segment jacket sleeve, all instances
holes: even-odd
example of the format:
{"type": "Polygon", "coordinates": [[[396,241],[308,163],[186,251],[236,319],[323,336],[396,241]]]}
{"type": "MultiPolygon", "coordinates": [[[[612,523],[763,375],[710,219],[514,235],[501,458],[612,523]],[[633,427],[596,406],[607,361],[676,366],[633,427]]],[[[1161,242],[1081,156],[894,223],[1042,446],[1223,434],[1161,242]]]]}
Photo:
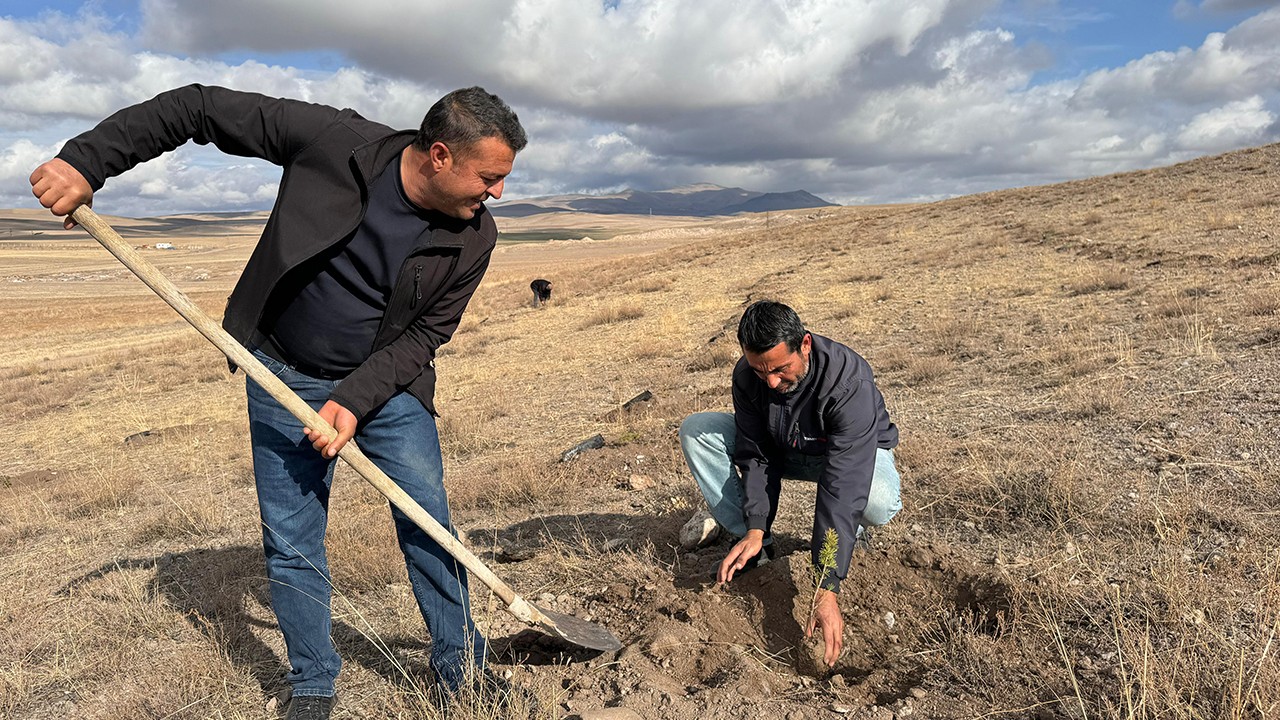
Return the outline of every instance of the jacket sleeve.
{"type": "Polygon", "coordinates": [[[740,361],[733,375],[733,399],[736,430],[735,448],[733,460],[741,475],[744,488],[743,514],[748,529],[768,530],[769,522],[776,512],[776,493],[770,492],[769,481],[770,447],[772,443],[768,428],[767,406],[760,407],[741,370],[744,361],[740,361]]]}
{"type": "Polygon", "coordinates": [[[834,398],[824,412],[828,425],[828,445],[826,466],[819,479],[812,542],[812,556],[815,567],[820,567],[819,552],[828,529],[834,529],[838,537],[837,565],[828,571],[822,581],[822,587],[838,592],[840,582],[847,576],[857,532],[867,505],[875,467],[878,435],[876,429],[877,409],[874,388],[868,380],[855,380],[847,392],[834,398]]]}
{"type": "Polygon", "coordinates": [[[330,107],[210,86],[190,85],[161,93],[150,100],[119,110],[90,130],[68,141],[57,155],[82,174],[96,192],[107,180],[192,140],[199,144],[212,144],[226,154],[259,158],[280,166],[312,141],[339,116],[340,111],[330,107]]]}
{"type": "Polygon", "coordinates": [[[385,346],[373,353],[335,388],[329,398],[351,411],[361,423],[368,413],[380,406],[426,371],[433,361],[438,348],[449,340],[457,329],[464,311],[487,270],[492,254],[486,252],[462,274],[440,300],[428,308],[400,335],[385,346]]]}

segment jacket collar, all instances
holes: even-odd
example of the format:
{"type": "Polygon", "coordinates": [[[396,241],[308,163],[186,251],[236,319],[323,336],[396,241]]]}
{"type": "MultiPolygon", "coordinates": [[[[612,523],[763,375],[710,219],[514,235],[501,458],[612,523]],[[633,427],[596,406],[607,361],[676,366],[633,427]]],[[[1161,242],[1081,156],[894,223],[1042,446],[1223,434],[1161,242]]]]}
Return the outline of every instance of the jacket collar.
{"type": "MultiPolygon", "coordinates": [[[[402,130],[383,136],[358,147],[352,151],[352,159],[363,187],[367,188],[372,178],[376,177],[406,148],[411,144],[416,134],[416,130],[402,130]]],[[[417,247],[426,246],[460,248],[464,246],[468,228],[474,230],[479,228],[481,215],[488,210],[482,203],[481,210],[469,221],[464,221],[436,212],[432,212],[433,219],[430,230],[418,239],[417,247]]]]}

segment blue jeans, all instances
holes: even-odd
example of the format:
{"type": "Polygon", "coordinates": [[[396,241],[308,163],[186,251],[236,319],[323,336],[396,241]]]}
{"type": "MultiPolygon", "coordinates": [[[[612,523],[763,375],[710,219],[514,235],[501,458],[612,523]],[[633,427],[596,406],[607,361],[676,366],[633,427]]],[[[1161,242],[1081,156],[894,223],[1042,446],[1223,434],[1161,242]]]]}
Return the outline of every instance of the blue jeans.
{"type": "MultiPolygon", "coordinates": [[[[679,432],[680,443],[689,467],[713,517],[730,533],[738,537],[745,536],[747,529],[743,510],[744,494],[742,481],[732,459],[736,443],[736,426],[733,414],[714,412],[692,414],[683,422],[679,432]]],[[[892,450],[878,449],[871,488],[862,524],[877,526],[887,524],[901,508],[899,474],[895,466],[892,450]]],[[[782,474],[784,478],[815,482],[819,479],[826,463],[825,457],[788,453],[782,474]]]]}
{"type": "MultiPolygon", "coordinates": [[[[333,696],[341,662],[331,641],[330,582],[324,543],[334,462],[323,458],[304,437],[302,423],[250,378],[246,384],[254,466],[272,605],[285,640],[291,669],[287,677],[296,696],[333,696]]],[[[467,578],[463,569],[449,554],[398,510],[391,508],[400,548],[405,557],[411,586],[433,641],[430,662],[438,684],[451,691],[458,688],[471,664],[482,667],[487,648],[470,615],[467,578]]],[[[399,393],[365,418],[354,437],[362,451],[445,528],[451,530],[439,441],[434,417],[411,394],[399,393]]],[[[256,350],[254,356],[317,411],[339,382],[306,376],[256,350]]]]}

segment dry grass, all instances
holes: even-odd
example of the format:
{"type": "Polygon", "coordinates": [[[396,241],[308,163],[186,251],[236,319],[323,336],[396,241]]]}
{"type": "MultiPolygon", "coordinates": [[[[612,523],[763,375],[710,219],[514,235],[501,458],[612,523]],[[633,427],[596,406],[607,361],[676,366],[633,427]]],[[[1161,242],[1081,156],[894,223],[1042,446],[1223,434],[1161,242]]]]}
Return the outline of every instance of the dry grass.
{"type": "MultiPolygon", "coordinates": [[[[1274,275],[1275,177],[1279,147],[1187,166],[899,208],[848,208],[768,225],[775,253],[753,253],[766,227],[745,217],[690,230],[690,237],[504,249],[438,366],[440,430],[454,520],[503,577],[529,596],[584,597],[619,584],[674,623],[695,590],[674,586],[687,560],[673,549],[677,527],[698,502],[674,439],[681,419],[692,411],[729,409],[728,374],[739,357],[732,330],[747,299],[772,296],[795,304],[814,331],[847,342],[870,358],[898,427],[906,509],[875,537],[889,548],[933,548],[944,567],[975,566],[999,575],[1018,608],[999,628],[941,603],[929,622],[905,628],[865,682],[887,677],[889,697],[922,688],[919,717],[1262,718],[1280,712],[1280,564],[1276,558],[1276,344],[1280,286],[1274,275]],[[556,267],[556,302],[529,308],[528,280],[556,267]],[[506,544],[549,536],[530,560],[498,560],[506,544]],[[561,464],[559,453],[598,432],[607,446],[561,464]],[[655,398],[625,413],[620,405],[644,389],[655,398]],[[650,489],[629,490],[633,476],[647,479],[650,489]]],[[[9,339],[0,373],[0,407],[11,420],[0,467],[0,717],[262,717],[266,701],[283,690],[284,650],[266,600],[239,376],[228,376],[218,355],[120,277],[34,281],[0,291],[0,328],[9,339]],[[156,433],[143,443],[123,440],[146,429],[156,433]]],[[[425,698],[427,646],[384,501],[344,470],[336,479],[328,557],[339,592],[334,635],[345,658],[340,713],[373,717],[443,717],[425,698]]],[[[569,701],[637,703],[642,651],[591,666],[502,662],[551,709],[569,701]]],[[[644,706],[646,717],[686,717],[713,707],[760,714],[730,687],[687,677],[697,693],[668,690],[673,704],[644,706]]],[[[210,280],[199,283],[199,303],[218,310],[251,242],[251,236],[209,249],[210,280]]],[[[767,701],[773,715],[832,705],[825,685],[792,684],[785,665],[774,665],[784,688],[767,701]]],[[[57,263],[104,274],[110,263],[74,247],[7,261],[32,275],[57,263]]],[[[799,537],[811,523],[812,493],[785,493],[778,523],[799,537]]],[[[477,614],[495,636],[518,631],[484,589],[472,585],[477,614]]],[[[446,716],[509,720],[474,697],[446,716]]]]}
{"type": "Polygon", "coordinates": [[[637,319],[645,316],[644,308],[637,304],[623,303],[622,304],[612,305],[598,310],[590,314],[582,323],[580,327],[584,329],[600,325],[607,325],[637,319]]]}

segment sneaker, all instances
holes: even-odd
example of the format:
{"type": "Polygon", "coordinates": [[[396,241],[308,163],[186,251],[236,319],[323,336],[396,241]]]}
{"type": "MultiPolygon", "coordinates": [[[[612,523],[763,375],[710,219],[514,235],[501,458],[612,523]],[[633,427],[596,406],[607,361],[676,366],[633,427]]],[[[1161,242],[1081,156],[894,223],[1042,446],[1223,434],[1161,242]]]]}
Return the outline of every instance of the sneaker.
{"type": "Polygon", "coordinates": [[[310,696],[294,696],[289,704],[286,720],[328,720],[336,702],[334,697],[310,696]]]}

